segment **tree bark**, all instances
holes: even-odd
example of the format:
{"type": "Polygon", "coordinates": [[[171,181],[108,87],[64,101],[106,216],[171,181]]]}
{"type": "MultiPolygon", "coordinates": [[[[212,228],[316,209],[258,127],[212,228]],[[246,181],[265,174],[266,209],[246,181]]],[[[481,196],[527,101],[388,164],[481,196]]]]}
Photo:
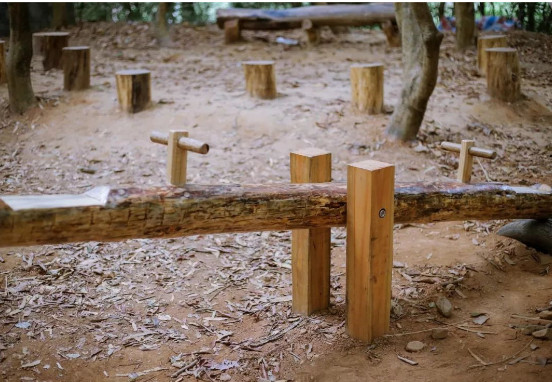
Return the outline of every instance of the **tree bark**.
{"type": "Polygon", "coordinates": [[[441,2],[439,3],[438,12],[438,16],[440,20],[444,17],[445,13],[445,8],[446,2],[441,2]]]}
{"type": "Polygon", "coordinates": [[[154,24],[155,28],[155,32],[159,45],[165,47],[170,46],[171,40],[169,34],[169,30],[166,16],[169,5],[168,3],[163,2],[158,4],[155,22],[154,24]]]}
{"type": "Polygon", "coordinates": [[[487,67],[486,71],[487,79],[487,89],[490,96],[505,102],[515,102],[521,98],[521,88],[520,84],[521,80],[519,60],[517,50],[513,48],[491,48],[486,50],[487,54],[487,67]]]}
{"type": "Polygon", "coordinates": [[[395,3],[396,13],[402,39],[403,87],[400,98],[387,129],[388,134],[400,140],[407,141],[415,138],[423,120],[428,101],[434,89],[437,80],[438,70],[439,50],[443,35],[437,31],[427,4],[423,3],[395,3]]]}
{"type": "Polygon", "coordinates": [[[29,23],[28,3],[9,3],[10,27],[10,48],[7,61],[7,72],[8,88],[10,109],[16,113],[23,113],[29,108],[35,105],[36,101],[32,87],[30,72],[30,67],[32,56],[32,36],[29,23]]]}
{"type": "Polygon", "coordinates": [[[57,3],[52,3],[52,28],[55,30],[59,30],[63,28],[68,26],[68,20],[67,3],[59,3],[55,2],[57,3]]]}
{"type": "Polygon", "coordinates": [[[536,3],[527,3],[527,20],[526,29],[529,31],[535,31],[535,19],[536,3]]]}
{"type": "Polygon", "coordinates": [[[459,51],[463,51],[474,46],[475,26],[475,20],[474,3],[455,3],[456,29],[456,46],[459,51]]]}
{"type": "MultiPolygon", "coordinates": [[[[222,185],[188,185],[178,188],[170,187],[145,189],[133,188],[111,189],[107,187],[99,187],[80,195],[8,196],[0,196],[0,247],[87,241],[114,241],[135,238],[164,238],[200,234],[276,230],[308,229],[346,225],[347,184],[327,183],[322,184],[222,185]]],[[[493,183],[472,185],[451,182],[430,184],[418,183],[395,184],[394,209],[394,223],[529,218],[541,219],[552,216],[552,192],[525,187],[515,187],[493,183]]]]}

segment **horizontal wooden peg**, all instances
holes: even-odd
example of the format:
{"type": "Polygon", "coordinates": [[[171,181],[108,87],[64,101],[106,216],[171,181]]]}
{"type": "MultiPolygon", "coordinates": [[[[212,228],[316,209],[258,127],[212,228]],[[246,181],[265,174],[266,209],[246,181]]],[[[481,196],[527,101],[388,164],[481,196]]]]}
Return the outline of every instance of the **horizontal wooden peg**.
{"type": "MultiPolygon", "coordinates": [[[[494,159],[497,155],[496,151],[477,147],[471,147],[469,150],[469,154],[473,156],[485,158],[490,159],[494,159]]],[[[450,142],[444,142],[441,143],[440,147],[445,150],[453,152],[460,153],[461,149],[461,144],[450,142]]]]}
{"type": "MultiPolygon", "coordinates": [[[[210,148],[208,144],[191,138],[185,137],[181,137],[178,141],[178,148],[200,154],[207,154],[210,148]]],[[[163,144],[164,145],[168,145],[169,134],[157,131],[153,131],[150,135],[150,140],[155,143],[163,144]]]]}

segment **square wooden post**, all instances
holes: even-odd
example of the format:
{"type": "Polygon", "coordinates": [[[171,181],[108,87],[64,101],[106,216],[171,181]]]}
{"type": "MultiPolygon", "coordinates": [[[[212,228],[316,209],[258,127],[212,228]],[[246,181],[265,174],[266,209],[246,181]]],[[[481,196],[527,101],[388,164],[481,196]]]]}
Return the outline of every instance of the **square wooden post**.
{"type": "Polygon", "coordinates": [[[167,170],[167,175],[171,184],[176,186],[180,186],[186,184],[187,166],[187,151],[179,147],[178,143],[180,138],[184,137],[188,137],[188,132],[185,131],[171,130],[168,137],[168,147],[167,170]]]}
{"type": "Polygon", "coordinates": [[[474,146],[475,144],[474,140],[462,140],[459,159],[459,164],[457,176],[457,181],[464,183],[469,183],[471,179],[471,176],[473,164],[473,157],[470,153],[470,148],[474,146]]]}
{"type": "MultiPolygon", "coordinates": [[[[330,298],[330,250],[331,228],[318,228],[316,229],[301,229],[292,231],[292,306],[294,313],[309,315],[317,311],[328,309],[330,298]]],[[[309,148],[290,153],[290,161],[291,183],[318,183],[331,181],[331,153],[326,151],[314,148],[309,148]]]]}
{"type": "Polygon", "coordinates": [[[347,233],[346,266],[347,326],[348,334],[354,338],[369,342],[388,331],[390,320],[391,286],[393,246],[394,198],[394,165],[375,161],[364,161],[348,165],[347,196],[347,233]]]}

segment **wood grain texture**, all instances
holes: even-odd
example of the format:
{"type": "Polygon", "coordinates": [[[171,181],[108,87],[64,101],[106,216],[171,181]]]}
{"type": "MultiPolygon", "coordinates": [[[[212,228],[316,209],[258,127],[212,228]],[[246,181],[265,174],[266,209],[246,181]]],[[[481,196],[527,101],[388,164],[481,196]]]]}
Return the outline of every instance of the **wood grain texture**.
{"type": "MultiPolygon", "coordinates": [[[[331,228],[318,228],[312,229],[292,230],[292,308],[295,313],[309,315],[317,311],[327,309],[330,301],[330,260],[331,228]]],[[[319,183],[331,181],[331,153],[324,150],[309,148],[290,153],[290,171],[292,183],[319,183]]]]}
{"type": "Polygon", "coordinates": [[[64,89],[68,91],[83,90],[90,88],[90,48],[86,46],[76,46],[74,47],[66,47],[62,49],[63,55],[64,85],[64,89]]]}
{"type": "Polygon", "coordinates": [[[180,139],[188,137],[188,132],[184,131],[170,130],[168,137],[168,146],[167,169],[168,182],[175,186],[181,186],[186,184],[187,168],[187,151],[180,148],[178,144],[180,139]]]}
{"type": "Polygon", "coordinates": [[[251,97],[263,99],[273,99],[277,97],[276,82],[274,68],[274,61],[248,61],[242,63],[244,70],[246,86],[246,90],[251,97]]]}
{"type": "MultiPolygon", "coordinates": [[[[493,150],[482,148],[476,147],[474,146],[469,148],[469,154],[473,156],[489,159],[495,159],[497,155],[497,152],[493,150]]],[[[450,142],[445,141],[440,144],[441,149],[452,152],[460,153],[461,149],[461,144],[450,142]]]]}
{"type": "Polygon", "coordinates": [[[457,175],[457,181],[464,183],[469,183],[471,178],[472,171],[473,165],[473,156],[469,153],[471,148],[474,147],[475,143],[473,140],[462,140],[461,145],[459,161],[459,165],[457,175]]]}
{"type": "Polygon", "coordinates": [[[487,54],[487,90],[490,96],[505,102],[515,102],[521,98],[521,77],[519,60],[517,50],[513,48],[491,48],[486,50],[487,54]]]}
{"type": "Polygon", "coordinates": [[[117,93],[119,102],[121,109],[129,113],[137,113],[149,107],[151,103],[151,76],[149,71],[145,70],[124,70],[116,73],[117,93]]]}
{"type": "Polygon", "coordinates": [[[347,233],[346,266],[347,331],[351,337],[370,342],[374,338],[382,335],[389,330],[391,291],[391,282],[393,254],[393,224],[394,166],[376,161],[363,161],[348,166],[347,187],[347,233]]]}
{"type": "Polygon", "coordinates": [[[5,41],[1,40],[0,40],[0,84],[2,84],[7,83],[6,64],[6,46],[5,41]]]}
{"type": "Polygon", "coordinates": [[[481,36],[478,38],[477,49],[477,63],[479,72],[482,76],[486,75],[488,56],[486,49],[498,47],[507,47],[507,39],[505,35],[487,35],[485,36],[481,36]]]}
{"type": "Polygon", "coordinates": [[[375,63],[371,64],[352,65],[350,69],[350,77],[352,97],[352,103],[354,107],[360,111],[370,114],[379,114],[383,111],[384,89],[384,66],[380,63],[375,63]]]}
{"type": "Polygon", "coordinates": [[[68,46],[68,43],[70,34],[67,32],[40,32],[33,34],[33,43],[35,46],[33,52],[43,56],[43,67],[45,71],[53,69],[63,69],[62,54],[62,49],[68,46]]]}
{"type": "Polygon", "coordinates": [[[228,44],[239,42],[241,39],[241,35],[240,24],[239,20],[235,19],[231,19],[233,20],[228,20],[224,22],[225,39],[225,43],[228,44]]]}
{"type": "MultiPolygon", "coordinates": [[[[85,241],[114,241],[135,238],[165,238],[189,235],[272,230],[285,230],[344,226],[346,222],[347,192],[345,183],[327,183],[321,184],[221,185],[189,185],[179,188],[170,187],[152,188],[97,188],[80,195],[0,196],[0,247],[85,241]]],[[[516,187],[498,184],[467,184],[449,182],[445,183],[404,183],[395,185],[394,223],[508,219],[542,219],[552,217],[552,193],[525,187],[516,187]]]]}

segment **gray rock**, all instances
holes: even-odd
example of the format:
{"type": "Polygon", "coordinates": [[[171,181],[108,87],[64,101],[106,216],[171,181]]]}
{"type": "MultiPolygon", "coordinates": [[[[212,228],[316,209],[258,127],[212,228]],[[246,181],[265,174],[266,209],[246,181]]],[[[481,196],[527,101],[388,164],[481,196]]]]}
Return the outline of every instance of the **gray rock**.
{"type": "Polygon", "coordinates": [[[540,330],[539,330],[532,333],[533,337],[540,339],[552,339],[552,329],[548,328],[540,330]]]}
{"type": "Polygon", "coordinates": [[[434,339],[443,339],[447,337],[448,335],[448,329],[444,328],[434,328],[431,333],[431,337],[434,339]]]}
{"type": "Polygon", "coordinates": [[[539,313],[539,318],[547,320],[552,320],[552,310],[546,310],[548,311],[543,311],[539,313]]]}
{"type": "Polygon", "coordinates": [[[453,307],[451,303],[446,297],[442,296],[437,299],[436,304],[437,309],[441,315],[448,318],[452,316],[452,313],[453,307]]]}
{"type": "Polygon", "coordinates": [[[526,325],[522,330],[522,334],[527,335],[531,335],[533,332],[545,329],[545,326],[541,325],[526,325]]]}
{"type": "Polygon", "coordinates": [[[405,348],[406,351],[411,352],[418,352],[422,350],[425,346],[425,344],[419,341],[410,341],[412,342],[408,342],[405,348]]]}

